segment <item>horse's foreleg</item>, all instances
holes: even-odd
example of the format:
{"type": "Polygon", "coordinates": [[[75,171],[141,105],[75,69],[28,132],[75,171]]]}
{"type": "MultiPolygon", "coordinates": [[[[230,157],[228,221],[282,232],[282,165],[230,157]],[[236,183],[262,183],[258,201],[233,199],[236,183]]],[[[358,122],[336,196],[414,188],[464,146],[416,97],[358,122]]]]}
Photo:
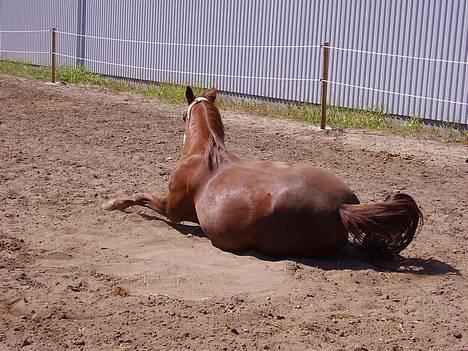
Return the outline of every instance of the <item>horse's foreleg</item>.
{"type": "Polygon", "coordinates": [[[157,196],[152,194],[146,193],[138,193],[133,195],[113,198],[103,203],[102,206],[103,209],[111,211],[116,210],[122,210],[131,206],[137,205],[149,208],[157,212],[162,215],[167,217],[166,197],[162,196],[157,196]]]}
{"type": "Polygon", "coordinates": [[[102,208],[109,211],[118,210],[122,210],[128,207],[137,205],[149,208],[164,216],[175,223],[186,220],[198,223],[198,219],[192,198],[188,196],[185,192],[168,192],[166,196],[159,196],[147,193],[138,193],[133,195],[114,198],[111,199],[102,204],[102,208]]]}

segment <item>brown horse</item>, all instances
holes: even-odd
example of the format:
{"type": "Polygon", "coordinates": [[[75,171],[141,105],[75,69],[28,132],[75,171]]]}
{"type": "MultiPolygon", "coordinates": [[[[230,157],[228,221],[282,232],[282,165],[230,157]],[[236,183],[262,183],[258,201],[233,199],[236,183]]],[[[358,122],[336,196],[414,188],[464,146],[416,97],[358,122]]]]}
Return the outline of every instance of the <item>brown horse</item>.
{"type": "Polygon", "coordinates": [[[375,252],[397,254],[411,242],[417,229],[421,213],[414,200],[408,195],[399,193],[391,195],[380,204],[360,204],[358,198],[343,182],[326,170],[305,164],[285,162],[255,162],[245,161],[232,154],[224,144],[224,127],[218,110],[215,106],[216,89],[206,92],[203,97],[196,98],[188,86],[186,93],[188,109],[184,116],[185,126],[184,143],[181,156],[174,168],[170,177],[168,193],[164,196],[143,193],[110,199],[103,204],[103,208],[109,210],[123,209],[135,205],[147,207],[175,222],[188,221],[199,223],[206,235],[216,247],[230,251],[256,249],[269,256],[284,257],[317,257],[335,253],[346,245],[349,233],[366,248],[375,252]]]}

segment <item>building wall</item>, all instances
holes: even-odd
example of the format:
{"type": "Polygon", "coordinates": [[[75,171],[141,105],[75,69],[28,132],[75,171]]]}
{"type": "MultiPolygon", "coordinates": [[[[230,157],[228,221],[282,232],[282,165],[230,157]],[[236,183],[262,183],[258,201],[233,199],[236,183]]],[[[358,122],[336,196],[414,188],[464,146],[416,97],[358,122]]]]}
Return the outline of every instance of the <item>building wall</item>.
{"type": "MultiPolygon", "coordinates": [[[[221,90],[240,94],[314,103],[318,103],[320,98],[321,50],[318,46],[327,40],[334,47],[464,62],[468,62],[468,1],[464,0],[327,0],[205,0],[199,1],[167,0],[40,0],[0,0],[0,30],[25,29],[48,29],[55,26],[59,31],[128,40],[116,41],[87,37],[83,40],[72,35],[58,33],[58,52],[71,57],[59,57],[59,64],[76,64],[75,56],[82,55],[88,68],[99,73],[154,81],[209,86],[214,84],[221,90]],[[175,44],[224,45],[220,47],[173,45],[175,44]],[[257,45],[268,46],[288,45],[296,47],[244,47],[257,45]]],[[[358,86],[465,103],[465,105],[427,100],[331,84],[329,88],[330,104],[359,108],[383,110],[390,113],[407,116],[415,115],[438,121],[453,121],[468,125],[468,65],[390,56],[383,56],[337,50],[332,48],[330,52],[330,73],[329,80],[358,86]]],[[[0,33],[0,49],[50,50],[50,33],[0,33]]],[[[0,53],[2,58],[21,60],[48,65],[49,56],[0,53]]]]}

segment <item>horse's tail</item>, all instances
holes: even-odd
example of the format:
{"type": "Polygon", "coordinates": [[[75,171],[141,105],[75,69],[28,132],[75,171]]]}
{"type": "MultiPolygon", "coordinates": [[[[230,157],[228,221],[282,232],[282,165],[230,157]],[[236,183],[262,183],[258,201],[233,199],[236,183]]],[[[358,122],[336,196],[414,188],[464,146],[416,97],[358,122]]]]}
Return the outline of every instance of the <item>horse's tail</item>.
{"type": "Polygon", "coordinates": [[[421,212],[413,198],[406,194],[396,193],[387,197],[382,203],[372,204],[344,204],[338,209],[343,223],[347,231],[360,243],[368,250],[373,253],[382,253],[396,255],[408,246],[413,239],[418,229],[418,225],[423,219],[421,212]]]}

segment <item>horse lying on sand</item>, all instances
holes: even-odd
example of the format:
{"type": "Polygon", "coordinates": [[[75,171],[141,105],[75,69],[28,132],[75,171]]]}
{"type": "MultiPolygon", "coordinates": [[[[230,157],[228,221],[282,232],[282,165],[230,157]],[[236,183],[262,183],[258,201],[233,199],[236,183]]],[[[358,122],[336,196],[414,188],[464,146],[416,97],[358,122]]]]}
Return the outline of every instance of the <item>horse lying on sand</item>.
{"type": "Polygon", "coordinates": [[[224,128],[219,111],[215,105],[216,90],[212,89],[196,99],[191,88],[187,86],[186,95],[189,110],[184,114],[185,132],[182,153],[170,176],[168,193],[164,196],[142,193],[110,199],[103,204],[103,208],[109,210],[120,210],[136,205],[147,207],[175,222],[188,221],[199,223],[205,234],[215,246],[223,250],[236,251],[255,249],[268,256],[275,257],[321,257],[335,253],[346,245],[349,233],[365,248],[373,252],[395,255],[408,246],[414,237],[422,214],[413,198],[407,194],[397,193],[388,196],[383,202],[375,204],[361,204],[355,194],[339,179],[324,169],[300,163],[280,162],[251,162],[240,159],[228,150],[224,142],[224,128]]]}

